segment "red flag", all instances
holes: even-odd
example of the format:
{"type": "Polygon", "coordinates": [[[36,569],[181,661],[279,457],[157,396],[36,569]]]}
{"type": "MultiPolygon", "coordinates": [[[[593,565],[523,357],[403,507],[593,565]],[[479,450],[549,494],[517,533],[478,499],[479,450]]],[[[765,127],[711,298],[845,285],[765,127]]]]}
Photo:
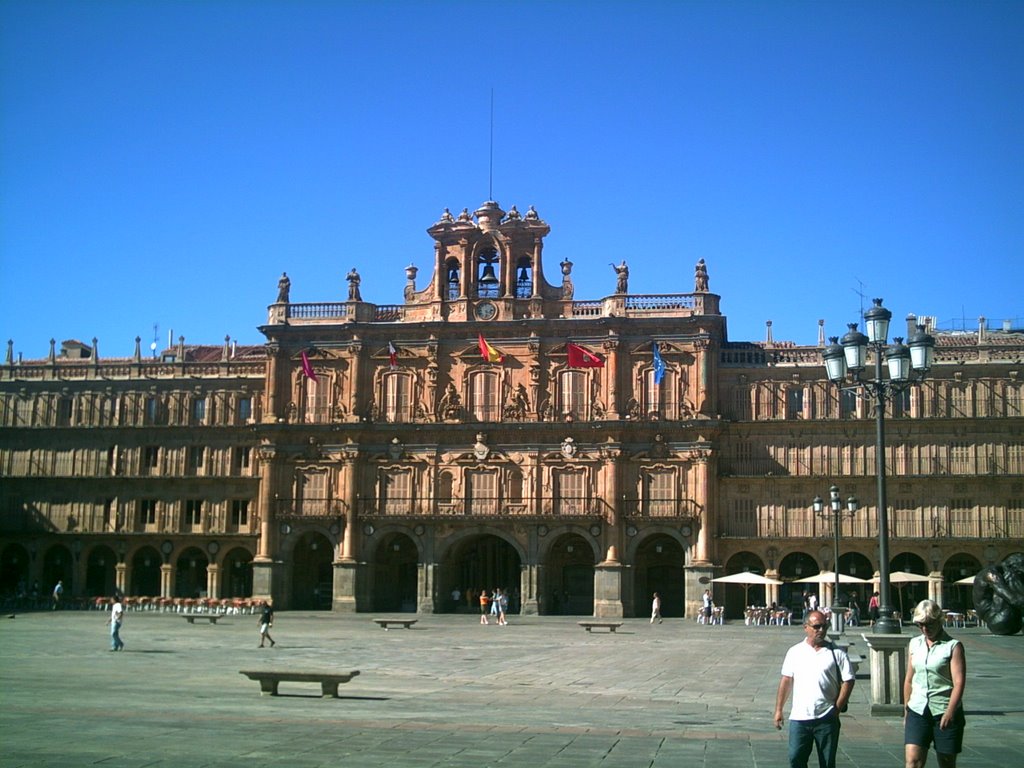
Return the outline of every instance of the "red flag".
{"type": "Polygon", "coordinates": [[[502,355],[485,340],[482,334],[478,334],[479,344],[481,355],[485,361],[493,363],[502,363],[504,360],[504,356],[502,355]]]}
{"type": "Polygon", "coordinates": [[[314,381],[317,381],[317,375],[313,369],[306,352],[303,350],[301,354],[302,371],[306,377],[314,381]]]}
{"type": "Polygon", "coordinates": [[[566,346],[568,362],[568,366],[572,368],[600,368],[604,367],[604,360],[595,354],[576,344],[569,342],[566,346]]]}
{"type": "Polygon", "coordinates": [[[396,370],[398,366],[397,361],[397,351],[393,343],[389,341],[388,346],[389,358],[390,366],[391,370],[396,370]]]}

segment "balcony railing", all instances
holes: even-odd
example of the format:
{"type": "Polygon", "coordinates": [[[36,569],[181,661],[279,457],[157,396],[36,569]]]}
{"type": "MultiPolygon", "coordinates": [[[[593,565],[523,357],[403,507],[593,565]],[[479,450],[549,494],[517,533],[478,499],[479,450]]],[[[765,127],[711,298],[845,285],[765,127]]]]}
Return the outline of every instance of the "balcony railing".
{"type": "Polygon", "coordinates": [[[343,500],[328,498],[307,498],[275,498],[274,503],[275,513],[278,519],[296,518],[307,519],[331,519],[347,516],[347,505],[343,500]]]}
{"type": "Polygon", "coordinates": [[[492,497],[459,498],[453,497],[393,497],[389,498],[363,497],[357,501],[357,510],[360,518],[433,518],[448,519],[456,517],[464,518],[511,519],[519,520],[532,519],[564,519],[587,520],[610,519],[612,509],[603,499],[583,497],[541,497],[529,499],[511,499],[492,497]]]}

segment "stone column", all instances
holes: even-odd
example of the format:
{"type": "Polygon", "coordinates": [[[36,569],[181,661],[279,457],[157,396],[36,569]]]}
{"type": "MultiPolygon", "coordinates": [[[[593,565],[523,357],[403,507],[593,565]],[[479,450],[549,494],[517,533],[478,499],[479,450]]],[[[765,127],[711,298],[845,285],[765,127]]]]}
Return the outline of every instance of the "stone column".
{"type": "Polygon", "coordinates": [[[434,588],[439,567],[437,563],[419,563],[418,571],[417,598],[417,614],[435,614],[434,588]]]}
{"type": "Polygon", "coordinates": [[[126,562],[120,562],[115,565],[115,589],[119,591],[122,594],[127,595],[128,573],[127,574],[128,566],[126,562]]]}
{"type": "Polygon", "coordinates": [[[173,566],[169,563],[165,563],[160,566],[161,583],[160,592],[161,597],[173,597],[173,566]]]}
{"type": "Polygon", "coordinates": [[[279,597],[274,595],[275,572],[280,564],[274,562],[277,549],[275,495],[277,475],[277,458],[276,449],[272,446],[263,446],[260,450],[261,472],[259,502],[260,535],[257,552],[253,561],[253,597],[260,599],[271,599],[279,605],[283,605],[279,597]]]}
{"type": "Polygon", "coordinates": [[[543,566],[536,564],[528,564],[521,565],[520,592],[521,597],[520,601],[521,605],[520,611],[522,615],[538,615],[540,611],[539,584],[543,566]]]}
{"type": "MultiPolygon", "coordinates": [[[[942,607],[943,601],[943,594],[942,590],[943,582],[943,575],[941,571],[934,571],[929,573],[928,590],[928,597],[942,607]]],[[[907,606],[907,618],[910,618],[912,611],[912,606],[907,606]]]]}
{"type": "Polygon", "coordinates": [[[617,420],[621,418],[621,412],[623,404],[619,402],[617,385],[619,372],[619,344],[618,337],[612,336],[604,342],[603,349],[606,357],[605,380],[607,384],[607,418],[617,420]]]}
{"type": "Polygon", "coordinates": [[[869,649],[871,681],[871,698],[870,715],[875,716],[900,716],[904,715],[903,684],[906,668],[909,637],[902,635],[861,634],[869,649]]]}
{"type": "Polygon", "coordinates": [[[700,507],[700,517],[697,521],[696,540],[692,565],[707,565],[712,562],[711,541],[714,533],[715,521],[712,512],[713,500],[709,498],[710,489],[709,476],[709,458],[706,454],[695,457],[694,466],[696,477],[694,497],[700,507]]]}
{"type": "Polygon", "coordinates": [[[207,598],[216,599],[220,597],[220,566],[214,562],[207,565],[207,598]]]}
{"type": "Polygon", "coordinates": [[[344,455],[341,476],[341,495],[346,505],[344,526],[341,535],[340,547],[333,565],[333,611],[345,613],[354,613],[357,609],[357,581],[359,566],[355,556],[358,544],[358,538],[356,455],[344,455]]]}

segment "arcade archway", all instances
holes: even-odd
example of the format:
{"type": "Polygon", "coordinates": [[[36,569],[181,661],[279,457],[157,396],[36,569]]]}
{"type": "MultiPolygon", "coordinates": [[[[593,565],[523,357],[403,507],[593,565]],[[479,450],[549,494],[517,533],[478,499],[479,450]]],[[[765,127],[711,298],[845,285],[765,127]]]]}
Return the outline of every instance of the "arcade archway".
{"type": "Polygon", "coordinates": [[[300,536],[292,552],[292,590],[290,608],[297,610],[331,610],[333,598],[333,547],[327,537],[317,531],[307,531],[300,536]]]}
{"type": "Polygon", "coordinates": [[[176,563],[174,597],[198,598],[207,596],[207,572],[208,560],[206,554],[197,547],[190,547],[182,552],[176,563]]]}
{"type": "Polygon", "coordinates": [[[105,596],[110,596],[114,594],[116,588],[115,569],[117,558],[113,550],[106,546],[100,545],[92,549],[88,555],[86,567],[86,596],[90,597],[105,596]]]}
{"type": "Polygon", "coordinates": [[[544,571],[545,577],[541,589],[542,604],[546,604],[542,613],[561,615],[592,616],[594,611],[594,567],[596,562],[592,546],[579,534],[569,533],[557,538],[548,551],[544,571]]]}
{"type": "Polygon", "coordinates": [[[161,593],[161,579],[160,575],[161,559],[156,549],[145,545],[132,556],[128,592],[131,596],[141,596],[158,597],[161,593]]]}
{"type": "MultiPolygon", "coordinates": [[[[480,590],[486,590],[490,595],[496,587],[507,591],[509,598],[509,613],[519,613],[521,606],[521,560],[517,551],[510,543],[492,533],[469,537],[457,543],[447,557],[443,570],[445,577],[441,589],[442,598],[447,595],[456,587],[464,594],[469,591],[479,594],[480,590]]],[[[450,601],[441,600],[441,607],[445,609],[450,601]]]]}
{"type": "Polygon", "coordinates": [[[637,548],[635,558],[634,611],[637,616],[649,616],[654,592],[658,593],[661,599],[661,612],[663,617],[682,617],[685,613],[685,551],[678,541],[665,534],[655,534],[644,540],[637,548]]]}
{"type": "Polygon", "coordinates": [[[375,610],[382,611],[413,613],[417,611],[418,559],[418,550],[414,541],[404,533],[393,532],[384,535],[375,550],[373,568],[373,604],[375,610]]]}

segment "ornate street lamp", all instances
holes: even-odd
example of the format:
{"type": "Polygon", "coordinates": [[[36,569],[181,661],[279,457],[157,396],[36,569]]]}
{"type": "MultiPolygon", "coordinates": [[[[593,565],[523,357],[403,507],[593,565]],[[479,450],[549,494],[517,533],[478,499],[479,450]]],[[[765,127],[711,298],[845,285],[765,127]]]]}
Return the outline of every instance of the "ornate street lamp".
{"type": "Polygon", "coordinates": [[[852,519],[858,508],[858,500],[852,496],[847,499],[845,510],[841,501],[839,489],[836,485],[832,485],[829,490],[830,496],[827,509],[820,496],[816,496],[812,503],[812,508],[815,514],[819,516],[832,519],[834,538],[834,556],[833,567],[835,579],[832,604],[833,626],[838,633],[842,631],[843,622],[838,618],[845,609],[840,603],[840,577],[838,564],[840,551],[840,540],[842,517],[852,519]]]}
{"type": "Polygon", "coordinates": [[[931,366],[935,340],[921,324],[905,346],[902,337],[895,337],[894,345],[886,349],[888,329],[892,313],[882,306],[882,299],[874,299],[874,306],[864,314],[866,336],[857,330],[857,324],[849,324],[849,332],[840,339],[833,336],[823,354],[828,379],[843,391],[850,391],[874,404],[876,423],[876,468],[878,505],[880,600],[880,617],[873,630],[880,634],[900,634],[900,622],[893,619],[890,592],[888,543],[888,511],[887,507],[884,421],[886,402],[924,377],[931,366]],[[867,354],[869,347],[874,357],[874,379],[861,379],[867,367],[867,354]],[[887,363],[890,378],[883,379],[883,356],[887,363]]]}

